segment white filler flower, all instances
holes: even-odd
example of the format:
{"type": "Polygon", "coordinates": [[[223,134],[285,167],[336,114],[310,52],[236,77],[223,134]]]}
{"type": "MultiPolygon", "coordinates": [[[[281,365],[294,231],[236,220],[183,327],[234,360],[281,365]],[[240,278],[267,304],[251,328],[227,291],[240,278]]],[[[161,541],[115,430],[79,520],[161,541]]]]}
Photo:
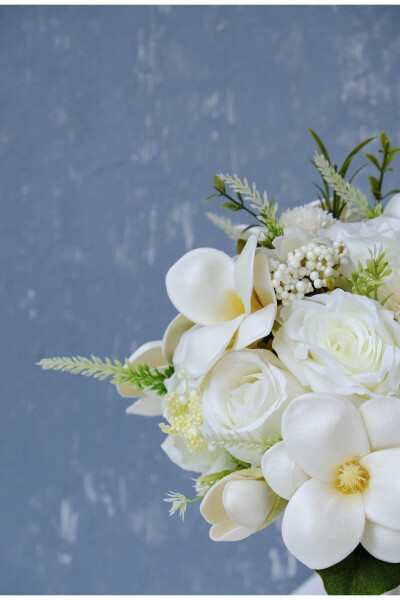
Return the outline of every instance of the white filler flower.
{"type": "Polygon", "coordinates": [[[282,424],[283,440],[267,451],[262,460],[262,471],[267,482],[278,495],[289,500],[282,522],[282,537],[289,551],[302,562],[312,569],[323,569],[338,563],[351,553],[360,542],[369,553],[378,559],[393,563],[400,563],[400,399],[392,397],[371,400],[363,404],[359,410],[345,398],[336,395],[311,393],[300,397],[291,403],[283,415],[282,424]]]}
{"type": "Polygon", "coordinates": [[[267,484],[263,478],[255,478],[245,477],[237,473],[234,473],[225,477],[214,485],[207,493],[201,504],[200,511],[205,520],[212,525],[210,532],[210,538],[215,541],[238,541],[245,538],[254,533],[262,526],[275,506],[277,499],[276,495],[267,484]]]}
{"type": "Polygon", "coordinates": [[[397,395],[400,391],[400,325],[394,319],[393,315],[377,302],[366,297],[355,295],[336,289],[330,294],[324,294],[301,300],[295,300],[290,307],[283,308],[281,313],[282,325],[275,336],[273,347],[284,364],[304,386],[310,386],[311,390],[317,392],[324,392],[332,390],[341,395],[357,394],[368,398],[380,395],[397,395]]]}
{"type": "Polygon", "coordinates": [[[190,379],[204,375],[232,342],[233,350],[239,350],[262,338],[270,333],[276,314],[276,297],[271,282],[267,256],[262,252],[255,252],[257,244],[257,236],[251,236],[239,257],[235,260],[223,252],[209,248],[196,249],[187,253],[172,266],[166,277],[166,285],[169,298],[179,312],[196,325],[191,331],[182,365],[190,379]]]}

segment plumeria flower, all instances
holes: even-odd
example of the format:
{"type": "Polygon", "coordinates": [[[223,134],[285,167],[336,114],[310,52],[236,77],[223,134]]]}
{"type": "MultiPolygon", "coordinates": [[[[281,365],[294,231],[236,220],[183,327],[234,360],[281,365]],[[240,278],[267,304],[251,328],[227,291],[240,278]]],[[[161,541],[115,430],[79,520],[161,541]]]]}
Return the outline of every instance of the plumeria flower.
{"type": "MultiPolygon", "coordinates": [[[[174,353],[180,341],[184,334],[193,324],[181,315],[177,315],[169,325],[164,335],[163,340],[152,341],[144,344],[137,349],[128,359],[133,367],[144,364],[152,368],[166,369],[173,361],[174,353]]],[[[138,391],[131,383],[125,383],[117,386],[118,391],[122,397],[133,398],[139,399],[126,410],[127,414],[132,414],[146,416],[161,416],[163,412],[162,398],[156,391],[149,389],[138,391]]]]}
{"type": "Polygon", "coordinates": [[[400,563],[400,399],[393,397],[378,398],[367,401],[358,409],[346,399],[338,395],[311,393],[296,398],[286,410],[282,419],[282,441],[273,446],[263,457],[261,466],[266,481],[279,496],[289,500],[283,519],[282,534],[286,546],[293,555],[312,569],[323,569],[338,563],[350,554],[360,542],[369,553],[380,560],[393,563],[400,563]]]}
{"type": "Polygon", "coordinates": [[[189,335],[182,365],[190,379],[205,375],[230,344],[234,350],[240,350],[269,334],[275,319],[277,303],[274,290],[271,283],[267,255],[262,251],[256,253],[257,236],[251,236],[239,257],[235,260],[223,252],[209,248],[197,249],[189,252],[176,262],[168,272],[166,278],[166,286],[170,300],[181,314],[195,324],[189,335]]]}
{"type": "Polygon", "coordinates": [[[212,525],[210,532],[210,538],[214,541],[239,541],[251,535],[261,528],[275,506],[277,499],[276,495],[262,478],[244,476],[239,473],[231,473],[212,486],[202,501],[200,511],[205,520],[212,525]]]}

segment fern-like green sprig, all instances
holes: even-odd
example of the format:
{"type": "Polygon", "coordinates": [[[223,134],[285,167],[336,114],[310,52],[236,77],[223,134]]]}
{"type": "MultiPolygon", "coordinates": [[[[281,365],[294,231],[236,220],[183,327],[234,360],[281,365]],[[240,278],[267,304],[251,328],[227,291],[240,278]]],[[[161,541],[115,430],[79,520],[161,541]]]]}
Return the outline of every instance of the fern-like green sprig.
{"type": "Polygon", "coordinates": [[[188,503],[189,504],[201,500],[205,496],[205,492],[193,498],[187,498],[184,494],[177,492],[168,492],[167,497],[163,500],[172,504],[169,511],[169,515],[173,516],[178,510],[180,518],[184,521],[184,519],[188,503]]]}
{"type": "MultiPolygon", "coordinates": [[[[364,266],[359,262],[357,271],[352,272],[351,278],[343,278],[349,287],[349,291],[355,294],[362,295],[378,300],[378,291],[384,284],[384,279],[392,273],[389,263],[386,259],[386,253],[374,247],[373,251],[369,249],[370,257],[364,266]]],[[[383,306],[389,297],[389,296],[380,302],[383,306]]]]}
{"type": "Polygon", "coordinates": [[[340,198],[345,202],[350,205],[354,212],[363,218],[370,219],[379,216],[382,212],[382,206],[378,201],[374,208],[371,207],[365,194],[360,190],[344,180],[342,176],[331,165],[324,155],[316,152],[314,156],[314,164],[320,172],[325,182],[330,185],[340,198]]]}
{"type": "Polygon", "coordinates": [[[116,359],[113,364],[109,358],[103,360],[91,354],[91,359],[79,356],[47,358],[43,359],[37,363],[42,369],[59,371],[93,377],[102,380],[111,377],[111,383],[115,385],[126,384],[131,384],[136,390],[141,391],[147,389],[155,391],[160,395],[164,395],[167,391],[164,383],[165,379],[171,377],[174,371],[174,366],[169,366],[163,370],[156,368],[150,368],[148,365],[144,364],[133,367],[127,358],[123,364],[116,359]]]}

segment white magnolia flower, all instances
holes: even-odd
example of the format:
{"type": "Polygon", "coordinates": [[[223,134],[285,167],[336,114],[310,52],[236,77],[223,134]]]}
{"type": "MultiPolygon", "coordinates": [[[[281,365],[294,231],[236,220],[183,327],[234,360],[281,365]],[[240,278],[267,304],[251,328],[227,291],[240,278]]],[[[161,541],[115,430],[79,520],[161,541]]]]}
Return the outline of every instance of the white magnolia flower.
{"type": "Polygon", "coordinates": [[[351,553],[360,542],[370,554],[381,560],[394,563],[400,562],[400,488],[398,475],[400,471],[400,399],[392,397],[373,399],[363,404],[359,411],[345,398],[336,395],[312,393],[298,398],[291,403],[283,415],[282,424],[283,441],[272,447],[262,458],[262,469],[266,481],[277,494],[289,501],[282,521],[282,534],[284,542],[293,555],[312,569],[323,569],[338,563],[351,553]]]}
{"type": "Polygon", "coordinates": [[[263,442],[280,433],[280,424],[282,413],[292,399],[304,393],[304,389],[276,357],[273,353],[267,350],[248,349],[237,352],[227,352],[217,363],[212,370],[204,391],[202,403],[204,422],[202,429],[206,439],[212,440],[227,439],[226,446],[233,455],[242,460],[258,466],[263,452],[263,442]],[[261,444],[257,447],[248,447],[239,443],[235,444],[235,437],[238,441],[246,435],[261,444]],[[229,438],[232,442],[228,443],[229,438]]]}
{"type": "Polygon", "coordinates": [[[309,203],[305,205],[286,210],[280,217],[280,222],[284,229],[291,227],[300,227],[306,230],[314,237],[315,237],[320,229],[326,229],[332,226],[335,221],[334,217],[320,206],[313,203],[309,203]]]}
{"type": "Polygon", "coordinates": [[[266,520],[276,504],[277,497],[267,484],[264,479],[246,477],[237,473],[232,473],[215,484],[207,493],[201,503],[200,512],[207,522],[211,524],[210,536],[213,541],[239,541],[256,532],[266,520]]]}
{"type": "Polygon", "coordinates": [[[167,291],[170,299],[179,312],[196,325],[188,335],[185,354],[181,362],[189,378],[204,376],[231,343],[233,350],[240,350],[269,334],[275,319],[276,311],[276,297],[271,282],[267,256],[261,251],[256,253],[257,237],[251,235],[239,257],[235,260],[223,252],[209,248],[196,249],[185,254],[168,272],[166,278],[167,291]]]}
{"type": "Polygon", "coordinates": [[[275,335],[273,347],[284,364],[304,386],[309,386],[313,392],[324,392],[333,388],[337,394],[373,397],[379,395],[397,395],[400,391],[400,326],[394,319],[392,314],[377,302],[366,297],[355,295],[336,289],[330,294],[323,294],[300,300],[296,300],[288,307],[283,308],[281,312],[282,325],[275,335]]]}
{"type": "MultiPolygon", "coordinates": [[[[130,356],[129,361],[133,367],[145,364],[152,368],[156,368],[165,369],[169,365],[173,363],[173,358],[175,350],[182,336],[193,324],[181,315],[178,315],[170,324],[165,332],[163,340],[148,342],[141,346],[130,356]]],[[[118,391],[122,397],[135,398],[140,398],[125,411],[129,414],[133,414],[145,416],[159,416],[163,414],[162,397],[154,391],[150,389],[138,391],[132,384],[127,383],[116,386],[118,391]]]]}

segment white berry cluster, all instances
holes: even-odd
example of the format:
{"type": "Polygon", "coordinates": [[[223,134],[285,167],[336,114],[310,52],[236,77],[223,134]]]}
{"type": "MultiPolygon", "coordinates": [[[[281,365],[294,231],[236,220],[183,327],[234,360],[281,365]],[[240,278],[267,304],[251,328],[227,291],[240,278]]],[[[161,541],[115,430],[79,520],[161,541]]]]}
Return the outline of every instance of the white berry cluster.
{"type": "Polygon", "coordinates": [[[270,260],[272,283],[276,294],[277,300],[281,300],[284,306],[289,306],[294,299],[302,299],[305,295],[327,287],[327,279],[338,275],[340,267],[348,263],[349,251],[343,242],[337,241],[331,245],[314,241],[288,253],[287,262],[285,263],[274,260],[270,260]]]}

